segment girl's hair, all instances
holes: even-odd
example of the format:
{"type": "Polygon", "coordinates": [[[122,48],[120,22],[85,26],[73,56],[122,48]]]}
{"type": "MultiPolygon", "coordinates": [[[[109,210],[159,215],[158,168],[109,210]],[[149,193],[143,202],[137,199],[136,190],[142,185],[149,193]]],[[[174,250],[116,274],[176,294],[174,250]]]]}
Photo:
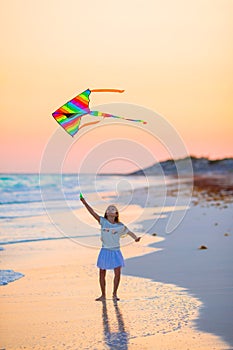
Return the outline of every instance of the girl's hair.
{"type": "MultiPolygon", "coordinates": [[[[119,223],[119,213],[117,209],[116,210],[117,215],[114,220],[116,223],[119,223]]],[[[107,219],[107,208],[104,215],[104,218],[107,219]]]]}

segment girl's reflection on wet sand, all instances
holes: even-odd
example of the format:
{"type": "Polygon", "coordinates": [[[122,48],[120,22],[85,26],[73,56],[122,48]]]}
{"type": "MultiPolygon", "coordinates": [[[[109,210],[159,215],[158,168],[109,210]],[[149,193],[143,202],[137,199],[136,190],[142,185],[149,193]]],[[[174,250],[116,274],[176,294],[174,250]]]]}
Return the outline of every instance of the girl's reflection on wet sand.
{"type": "Polygon", "coordinates": [[[127,350],[128,348],[128,336],[129,336],[125,329],[125,326],[122,314],[118,306],[118,305],[117,301],[113,301],[114,308],[117,321],[118,325],[118,330],[113,329],[115,330],[111,333],[110,323],[108,315],[106,299],[102,302],[102,317],[103,323],[104,339],[105,343],[109,349],[123,350],[127,350]]]}

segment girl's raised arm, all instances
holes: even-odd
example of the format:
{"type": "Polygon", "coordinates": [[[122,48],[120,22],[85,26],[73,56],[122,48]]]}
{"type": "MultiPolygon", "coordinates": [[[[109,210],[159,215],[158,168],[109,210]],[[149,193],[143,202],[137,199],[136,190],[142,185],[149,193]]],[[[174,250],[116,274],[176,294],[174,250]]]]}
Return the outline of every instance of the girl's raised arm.
{"type": "Polygon", "coordinates": [[[82,196],[80,199],[81,201],[84,205],[90,214],[100,223],[100,217],[93,209],[86,201],[82,196]]]}

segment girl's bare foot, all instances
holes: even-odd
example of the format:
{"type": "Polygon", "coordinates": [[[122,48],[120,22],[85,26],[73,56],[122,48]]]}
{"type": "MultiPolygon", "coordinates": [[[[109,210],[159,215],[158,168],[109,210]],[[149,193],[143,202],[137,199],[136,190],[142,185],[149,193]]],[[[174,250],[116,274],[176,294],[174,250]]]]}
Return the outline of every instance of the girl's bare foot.
{"type": "Polygon", "coordinates": [[[116,296],[118,295],[114,295],[112,297],[114,302],[115,301],[119,301],[121,299],[116,296]]]}
{"type": "Polygon", "coordinates": [[[106,299],[106,297],[105,296],[101,296],[98,298],[94,300],[97,301],[105,301],[106,299]]]}

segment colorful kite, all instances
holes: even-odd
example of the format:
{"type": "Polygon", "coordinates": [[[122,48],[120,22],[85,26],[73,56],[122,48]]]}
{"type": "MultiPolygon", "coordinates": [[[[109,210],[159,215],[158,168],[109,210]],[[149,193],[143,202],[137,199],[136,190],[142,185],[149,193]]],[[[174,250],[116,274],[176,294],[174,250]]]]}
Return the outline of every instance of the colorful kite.
{"type": "Polygon", "coordinates": [[[88,89],[83,92],[62,106],[53,113],[52,114],[55,119],[65,130],[68,133],[73,137],[78,131],[85,126],[95,124],[100,122],[101,120],[91,122],[81,125],[81,118],[86,115],[88,115],[106,118],[110,117],[122,119],[130,121],[139,122],[146,124],[146,122],[142,120],[138,120],[130,119],[101,112],[97,111],[91,111],[89,108],[89,101],[90,101],[89,97],[92,92],[117,92],[121,93],[125,90],[107,89],[96,89],[92,90],[88,89]]]}

